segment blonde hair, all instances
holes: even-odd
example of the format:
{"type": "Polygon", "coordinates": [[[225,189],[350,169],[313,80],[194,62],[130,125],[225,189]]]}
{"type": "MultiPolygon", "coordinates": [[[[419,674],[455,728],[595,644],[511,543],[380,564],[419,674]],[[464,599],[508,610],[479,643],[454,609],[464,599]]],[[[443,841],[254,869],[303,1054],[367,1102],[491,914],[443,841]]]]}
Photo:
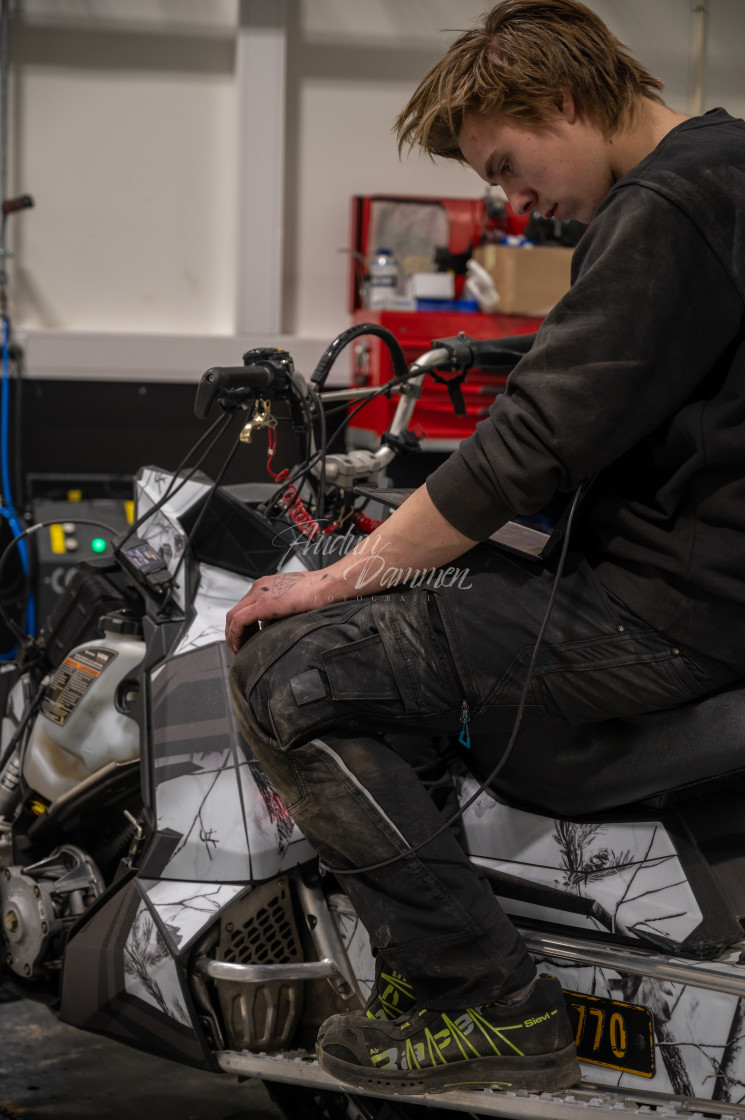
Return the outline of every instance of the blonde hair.
{"type": "Polygon", "coordinates": [[[571,93],[577,112],[610,135],[632,115],[644,97],[661,103],[662,82],[648,73],[631,55],[597,15],[577,0],[503,0],[473,28],[460,36],[421,82],[394,125],[400,149],[420,145],[428,154],[464,161],[457,141],[466,112],[494,115],[503,114],[526,125],[548,123],[556,114],[556,96],[564,91],[571,93]]]}

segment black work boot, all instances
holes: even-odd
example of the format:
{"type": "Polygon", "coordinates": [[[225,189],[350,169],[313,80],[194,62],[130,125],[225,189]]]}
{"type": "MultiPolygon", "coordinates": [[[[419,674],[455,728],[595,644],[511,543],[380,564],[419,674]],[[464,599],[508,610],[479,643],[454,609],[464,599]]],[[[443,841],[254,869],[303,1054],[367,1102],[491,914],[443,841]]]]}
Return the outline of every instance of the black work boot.
{"type": "Polygon", "coordinates": [[[418,1007],[392,1021],[355,1015],[336,1015],[322,1025],[316,1051],[321,1067],[336,1078],[358,1088],[417,1094],[460,1088],[526,1089],[538,1092],[568,1088],[581,1080],[573,1037],[560,984],[555,977],[543,975],[536,978],[519,1000],[489,1003],[478,1007],[448,1011],[432,1011],[418,1007]]]}
{"type": "Polygon", "coordinates": [[[388,968],[382,958],[378,957],[374,984],[364,1011],[365,1017],[372,1019],[392,1020],[409,1013],[416,1003],[413,988],[402,973],[392,968],[388,968]]]}

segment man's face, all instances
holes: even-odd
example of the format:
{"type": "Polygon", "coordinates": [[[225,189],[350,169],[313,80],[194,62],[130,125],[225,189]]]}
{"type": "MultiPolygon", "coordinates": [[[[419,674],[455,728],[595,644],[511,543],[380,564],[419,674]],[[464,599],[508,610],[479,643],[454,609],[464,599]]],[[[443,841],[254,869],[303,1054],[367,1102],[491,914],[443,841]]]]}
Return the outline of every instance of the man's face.
{"type": "Polygon", "coordinates": [[[467,113],[458,139],[462,154],[471,167],[486,181],[503,189],[514,211],[519,215],[536,211],[547,217],[588,223],[615,181],[611,165],[611,142],[605,139],[599,128],[576,115],[572,99],[566,96],[557,108],[555,119],[545,125],[518,125],[512,117],[467,113]]]}

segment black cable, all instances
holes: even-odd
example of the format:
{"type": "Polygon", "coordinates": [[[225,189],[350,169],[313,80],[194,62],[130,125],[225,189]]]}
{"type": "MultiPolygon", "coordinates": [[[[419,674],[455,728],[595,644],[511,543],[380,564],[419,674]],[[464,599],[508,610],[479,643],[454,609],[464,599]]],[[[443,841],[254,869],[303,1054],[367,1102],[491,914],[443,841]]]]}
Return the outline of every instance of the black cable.
{"type": "Polygon", "coordinates": [[[207,430],[189,450],[175,470],[165,492],[159,500],[137,519],[129,529],[119,545],[124,544],[135,531],[156,512],[190,480],[203,463],[232,422],[233,415],[219,416],[207,430]],[[180,473],[185,467],[190,457],[198,450],[200,446],[218,428],[215,437],[195,464],[191,467],[185,476],[177,482],[180,473]]]}
{"type": "MultiPolygon", "coordinates": [[[[352,405],[356,405],[362,402],[363,398],[356,397],[358,398],[351,398],[333,407],[326,410],[326,417],[333,416],[340,412],[346,412],[352,405]]],[[[368,398],[364,398],[364,402],[366,402],[368,398]]]]}
{"type": "MultiPolygon", "coordinates": [[[[351,421],[369,402],[377,397],[390,394],[390,391],[403,381],[398,379],[387,383],[376,392],[364,400],[348,413],[347,417],[339,426],[336,430],[335,436],[344,431],[351,421]]],[[[411,379],[406,377],[405,381],[411,379]]],[[[416,374],[411,376],[418,376],[416,374]]]]}
{"type": "MultiPolygon", "coordinates": [[[[314,455],[312,461],[322,463],[324,477],[325,475],[325,456],[327,450],[325,444],[325,417],[319,395],[313,385],[309,383],[306,394],[292,384],[291,388],[298,398],[304,413],[306,429],[310,434],[304,462],[308,464],[308,453],[314,433],[314,415],[310,401],[315,406],[316,412],[319,416],[321,429],[319,437],[319,449],[314,455]]],[[[306,471],[301,482],[301,486],[307,482],[311,489],[316,503],[316,509],[321,498],[322,491],[316,488],[307,471],[306,471]]]]}
{"type": "MultiPolygon", "coordinates": [[[[308,476],[324,451],[318,450],[311,458],[296,466],[293,473],[289,474],[279,485],[275,491],[260,507],[265,516],[269,516],[273,507],[285,491],[289,485],[295,485],[300,480],[297,488],[299,493],[308,476]]],[[[335,431],[334,438],[342,433],[351,421],[369,402],[377,397],[390,394],[393,389],[419,375],[420,371],[414,371],[401,378],[395,378],[368,395],[353,409],[335,431]]],[[[345,402],[343,407],[347,408],[349,402],[345,402]]]]}
{"type": "Polygon", "coordinates": [[[348,328],[335,338],[324,352],[310,378],[311,382],[321,389],[332,367],[342,350],[353,340],[364,335],[373,335],[380,338],[386,346],[390,354],[394,374],[397,378],[406,377],[408,364],[402,346],[394,334],[387,328],[379,324],[369,323],[360,323],[348,328]]]}
{"type": "MultiPolygon", "coordinates": [[[[233,419],[232,415],[219,417],[191,448],[177,469],[165,493],[159,501],[133,523],[117,546],[121,547],[142,523],[158,511],[167,500],[172,497],[193,475],[229,426],[233,419]],[[219,431],[202,456],[186,476],[175,486],[176,479],[190,456],[196,452],[200,446],[219,426],[219,431]]],[[[0,556],[0,587],[2,583],[2,573],[12,550],[19,541],[42,528],[57,524],[59,519],[35,523],[13,538],[0,556]]],[[[28,637],[9,615],[5,609],[5,603],[0,598],[0,619],[11,633],[21,642],[28,637]]],[[[112,539],[118,537],[120,530],[100,521],[76,518],[76,524],[87,525],[103,529],[110,534],[112,539]]]]}
{"type": "MultiPolygon", "coordinates": [[[[307,451],[304,460],[300,463],[295,465],[293,474],[288,472],[287,477],[283,478],[272,494],[261,505],[258,510],[266,516],[270,517],[272,509],[284,493],[289,485],[293,484],[298,477],[302,475],[302,479],[298,491],[304,483],[310,469],[324,453],[323,446],[309,458],[307,451]]],[[[295,394],[304,413],[306,428],[312,435],[313,431],[313,414],[307,397],[312,395],[314,402],[320,402],[320,398],[314,387],[309,387],[308,394],[302,392],[291,380],[290,389],[295,394]]]]}
{"type": "Polygon", "coordinates": [[[319,863],[322,870],[338,876],[359,875],[382,869],[414,854],[440,836],[462,817],[469,808],[490,786],[504,766],[512,751],[518,735],[538,656],[555,602],[567,554],[572,524],[579,502],[585,491],[584,483],[575,491],[566,525],[564,539],[548,604],[533,650],[510,738],[504,753],[495,767],[470,798],[440,827],[424,840],[400,853],[383,861],[361,867],[349,869],[340,869],[327,865],[319,856],[319,863]]]}
{"type": "MultiPolygon", "coordinates": [[[[282,481],[279,486],[260,508],[267,518],[271,517],[273,508],[287,490],[288,486],[296,485],[297,494],[300,494],[316,463],[324,453],[325,439],[324,444],[318,452],[303,463],[296,466],[295,471],[282,481]]],[[[419,375],[420,371],[408,370],[406,376],[393,379],[380,387],[374,392],[366,395],[347,416],[334,433],[334,438],[341,434],[354,417],[372,400],[380,396],[389,396],[393,389],[419,375]]],[[[341,407],[347,410],[350,402],[345,402],[341,407]]],[[[320,522],[320,517],[316,515],[315,520],[320,522]]],[[[325,499],[325,479],[323,491],[325,499]]]]}
{"type": "Polygon", "coordinates": [[[324,519],[325,509],[327,438],[326,416],[322,401],[314,385],[309,384],[309,393],[315,405],[319,420],[319,442],[321,454],[315,517],[320,522],[324,519]]]}
{"type": "Polygon", "coordinates": [[[241,444],[240,433],[230,450],[211,487],[208,492],[194,524],[186,537],[181,555],[171,577],[172,583],[164,600],[163,609],[167,606],[172,596],[175,582],[191,544],[195,536],[214,494],[220,485],[224,476],[241,444]]]}
{"type": "Polygon", "coordinates": [[[233,420],[233,414],[226,416],[220,416],[190,449],[182,461],[173,473],[171,480],[161,498],[135,521],[127,531],[117,547],[121,548],[138,528],[154,514],[158,512],[166,502],[174,496],[193,476],[218,442],[233,420]],[[180,472],[184,467],[190,456],[196,452],[200,446],[215,430],[222,424],[214,439],[206,449],[201,457],[181,480],[175,485],[180,472]]]}
{"type": "MultiPolygon", "coordinates": [[[[0,556],[0,586],[2,582],[2,572],[12,550],[20,540],[39,530],[59,523],[59,518],[38,522],[28,527],[10,541],[0,556]]],[[[16,638],[22,641],[28,637],[6,612],[0,599],[0,619],[16,638]]],[[[119,530],[107,524],[97,520],[76,518],[76,524],[93,526],[102,529],[111,534],[112,538],[117,536],[119,530]]]]}
{"type": "Polygon", "coordinates": [[[27,586],[27,579],[25,573],[21,570],[14,582],[2,587],[0,591],[0,602],[7,604],[14,604],[25,591],[27,586]]]}
{"type": "MultiPolygon", "coordinates": [[[[15,751],[17,744],[25,733],[31,718],[37,714],[46,689],[46,685],[43,681],[38,687],[11,738],[0,760],[0,773],[1,775],[15,751]]],[[[22,744],[25,753],[26,744],[22,744]]],[[[22,765],[23,759],[23,753],[20,760],[22,765]]]]}

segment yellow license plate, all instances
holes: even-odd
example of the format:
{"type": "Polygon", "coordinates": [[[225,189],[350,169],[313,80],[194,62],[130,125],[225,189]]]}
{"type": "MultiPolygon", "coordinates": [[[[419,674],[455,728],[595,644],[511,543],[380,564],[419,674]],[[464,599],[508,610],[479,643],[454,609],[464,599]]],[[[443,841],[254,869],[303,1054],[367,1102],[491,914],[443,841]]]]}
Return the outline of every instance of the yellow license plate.
{"type": "Polygon", "coordinates": [[[655,1059],[652,1018],[646,1007],[564,990],[564,995],[569,1015],[575,1034],[578,1056],[581,1061],[648,1078],[654,1077],[655,1059]]]}

